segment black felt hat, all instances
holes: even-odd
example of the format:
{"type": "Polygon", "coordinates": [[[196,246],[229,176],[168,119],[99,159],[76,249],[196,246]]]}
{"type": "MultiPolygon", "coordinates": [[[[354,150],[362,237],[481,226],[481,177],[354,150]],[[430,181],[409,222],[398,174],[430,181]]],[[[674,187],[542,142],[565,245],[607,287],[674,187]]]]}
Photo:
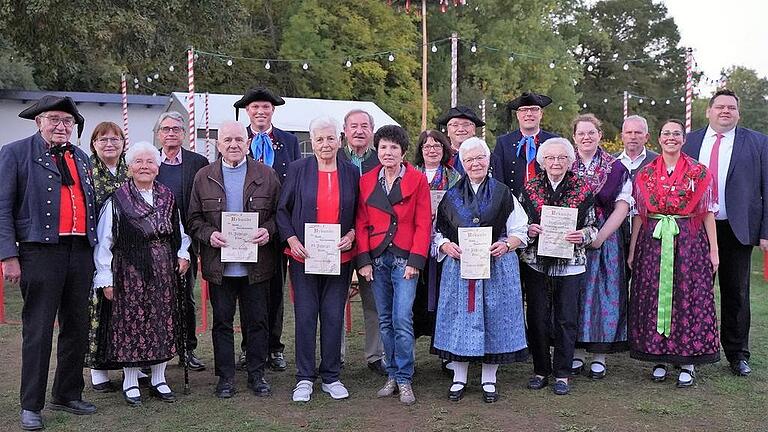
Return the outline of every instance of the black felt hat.
{"type": "Polygon", "coordinates": [[[442,116],[438,118],[437,123],[439,126],[443,125],[447,126],[447,124],[451,119],[456,118],[463,118],[467,119],[471,121],[478,127],[485,126],[486,123],[482,121],[472,109],[466,106],[461,105],[449,109],[447,113],[442,116]]]}
{"type": "Polygon", "coordinates": [[[33,105],[22,111],[18,116],[21,118],[33,120],[39,115],[45,112],[52,111],[60,111],[68,113],[73,116],[78,127],[78,139],[82,135],[85,119],[79,112],[75,103],[69,96],[63,96],[46,95],[41,98],[33,105]]]}
{"type": "Polygon", "coordinates": [[[543,108],[547,106],[552,102],[551,98],[545,95],[541,95],[531,92],[524,92],[521,96],[509,102],[508,106],[510,110],[516,110],[522,106],[538,106],[543,108]]]}
{"type": "Polygon", "coordinates": [[[242,98],[233,105],[235,109],[236,117],[236,121],[239,117],[239,109],[247,107],[251,102],[258,101],[265,101],[269,102],[274,106],[285,105],[285,100],[265,87],[257,87],[247,91],[242,98]]]}

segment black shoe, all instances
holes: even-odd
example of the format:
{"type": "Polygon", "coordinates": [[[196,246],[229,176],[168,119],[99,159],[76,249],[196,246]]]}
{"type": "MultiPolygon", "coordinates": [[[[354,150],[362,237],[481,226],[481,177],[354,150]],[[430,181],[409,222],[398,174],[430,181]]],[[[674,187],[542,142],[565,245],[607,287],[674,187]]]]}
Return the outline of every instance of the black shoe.
{"type": "Polygon", "coordinates": [[[448,399],[453,402],[457,402],[461,400],[463,397],[466,387],[466,383],[460,382],[456,381],[458,382],[453,382],[452,385],[461,385],[461,389],[454,391],[449,389],[448,395],[448,399]]]}
{"type": "Polygon", "coordinates": [[[373,362],[369,362],[367,365],[369,369],[382,376],[388,376],[388,373],[385,365],[383,359],[380,359],[373,362]]]}
{"type": "Polygon", "coordinates": [[[252,390],[255,395],[259,397],[267,397],[271,396],[271,387],[263,377],[251,380],[249,379],[248,387],[252,390]]]}
{"type": "Polygon", "coordinates": [[[693,386],[695,382],[695,375],[694,371],[684,368],[680,371],[681,376],[683,373],[687,373],[691,378],[691,379],[687,381],[682,381],[679,376],[676,384],[677,388],[685,388],[693,386]]]}
{"type": "Polygon", "coordinates": [[[667,373],[666,366],[667,365],[661,364],[656,364],[653,368],[653,372],[651,376],[652,381],[655,382],[661,382],[665,381],[667,373]],[[664,371],[664,375],[658,376],[655,373],[657,369],[661,369],[664,371]]]}
{"type": "Polygon", "coordinates": [[[115,392],[117,388],[113,385],[111,381],[107,381],[97,384],[92,384],[92,388],[94,392],[101,393],[108,393],[115,392]]]}
{"type": "Polygon", "coordinates": [[[560,380],[556,380],[553,386],[553,393],[556,395],[565,395],[569,394],[570,388],[569,384],[567,382],[560,380]]]}
{"type": "Polygon", "coordinates": [[[269,368],[274,371],[278,372],[285,371],[287,367],[287,364],[285,360],[282,352],[275,352],[270,354],[268,361],[269,368]]]}
{"type": "Polygon", "coordinates": [[[40,430],[44,429],[44,425],[42,419],[42,417],[39,411],[21,410],[20,415],[20,424],[22,429],[26,431],[33,431],[40,430]]]}
{"type": "Polygon", "coordinates": [[[142,403],[141,395],[140,395],[136,397],[131,397],[127,395],[129,391],[134,389],[138,391],[139,387],[135,386],[133,386],[123,390],[123,395],[125,400],[128,404],[129,406],[133,407],[140,406],[142,403]]]}
{"type": "Polygon", "coordinates": [[[246,354],[245,352],[241,352],[237,363],[236,364],[236,369],[239,370],[247,370],[247,361],[246,354]]]}
{"type": "Polygon", "coordinates": [[[581,374],[584,368],[584,360],[579,358],[574,358],[573,361],[577,361],[580,362],[580,366],[576,367],[572,367],[570,372],[571,376],[577,376],[581,374]]]}
{"type": "Polygon", "coordinates": [[[606,368],[604,363],[602,362],[596,361],[592,361],[590,367],[590,377],[593,379],[602,379],[606,376],[607,368],[606,368]],[[597,364],[603,367],[602,371],[598,372],[593,371],[591,366],[596,364],[597,364]]]}
{"type": "Polygon", "coordinates": [[[536,390],[540,390],[548,385],[548,378],[546,377],[540,377],[535,375],[529,379],[527,386],[528,389],[536,390]]]}
{"type": "Polygon", "coordinates": [[[152,394],[159,398],[164,402],[171,403],[176,401],[176,397],[173,391],[166,392],[164,393],[159,390],[159,387],[168,385],[164,382],[162,382],[155,385],[151,386],[151,390],[152,394]]]}
{"type": "Polygon", "coordinates": [[[97,410],[96,406],[89,402],[81,400],[74,400],[66,402],[52,401],[50,404],[50,410],[65,411],[73,414],[80,415],[89,415],[94,414],[97,410]]]}
{"type": "Polygon", "coordinates": [[[216,397],[223,399],[230,398],[234,396],[235,392],[235,387],[232,378],[220,378],[215,390],[216,397]]]}
{"type": "Polygon", "coordinates": [[[495,389],[497,383],[493,382],[485,382],[487,383],[482,383],[483,389],[483,401],[486,403],[493,403],[498,401],[499,397],[498,392],[494,390],[493,392],[489,392],[484,389],[485,385],[490,385],[494,386],[495,389]]]}
{"type": "Polygon", "coordinates": [[[733,373],[738,376],[749,376],[752,370],[746,360],[738,360],[738,361],[730,363],[730,368],[733,373]]]}
{"type": "MultiPolygon", "coordinates": [[[[193,350],[189,350],[187,353],[186,358],[189,370],[196,371],[201,371],[205,370],[206,366],[202,361],[198,358],[193,350]]],[[[181,367],[182,362],[180,358],[179,363],[181,367]]]]}

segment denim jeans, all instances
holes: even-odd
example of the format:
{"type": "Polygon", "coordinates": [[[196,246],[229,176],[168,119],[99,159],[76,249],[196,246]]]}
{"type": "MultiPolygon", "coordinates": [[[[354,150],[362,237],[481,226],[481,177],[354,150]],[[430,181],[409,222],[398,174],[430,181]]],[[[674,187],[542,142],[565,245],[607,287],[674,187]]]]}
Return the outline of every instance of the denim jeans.
{"type": "Polygon", "coordinates": [[[396,380],[400,384],[411,384],[414,368],[414,340],[412,307],[416,291],[417,277],[407,280],[403,278],[406,265],[406,259],[398,257],[387,250],[380,256],[373,261],[373,278],[372,285],[379,317],[379,325],[381,337],[384,347],[386,358],[388,377],[396,380]]]}

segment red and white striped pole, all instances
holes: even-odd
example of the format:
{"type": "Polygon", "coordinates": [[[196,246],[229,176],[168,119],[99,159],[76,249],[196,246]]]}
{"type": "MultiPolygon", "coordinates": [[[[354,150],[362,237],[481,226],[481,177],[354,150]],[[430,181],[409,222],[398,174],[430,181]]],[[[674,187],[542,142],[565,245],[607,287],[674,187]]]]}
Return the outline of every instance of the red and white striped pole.
{"type": "Polygon", "coordinates": [[[188,127],[189,139],[189,147],[192,152],[196,151],[195,120],[194,70],[194,49],[191,45],[188,50],[188,105],[189,123],[188,127]]]}
{"type": "Polygon", "coordinates": [[[685,106],[685,132],[688,133],[692,130],[692,110],[693,88],[693,82],[692,78],[693,68],[693,58],[692,49],[688,48],[686,51],[686,83],[685,106]]]}
{"type": "Polygon", "coordinates": [[[623,117],[625,121],[628,116],[628,92],[626,91],[624,91],[623,110],[623,117]]]}
{"type": "Polygon", "coordinates": [[[457,87],[458,51],[458,35],[454,32],[451,36],[451,107],[457,107],[457,87]]]}
{"type": "Polygon", "coordinates": [[[127,87],[126,76],[124,72],[121,76],[121,90],[123,126],[123,130],[125,138],[125,142],[124,144],[125,148],[128,148],[130,144],[129,139],[128,113],[127,87]]]}
{"type": "Polygon", "coordinates": [[[204,96],[204,109],[205,119],[204,117],[205,125],[205,135],[206,145],[205,154],[206,158],[210,159],[210,142],[209,107],[209,94],[207,91],[204,96]]]}

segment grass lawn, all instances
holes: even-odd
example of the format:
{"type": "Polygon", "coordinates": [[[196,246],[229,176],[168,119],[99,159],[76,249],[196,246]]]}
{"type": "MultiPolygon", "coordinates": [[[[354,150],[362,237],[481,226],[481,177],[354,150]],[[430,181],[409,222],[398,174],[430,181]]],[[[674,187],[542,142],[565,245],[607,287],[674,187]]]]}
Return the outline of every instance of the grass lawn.
{"type": "MultiPolygon", "coordinates": [[[[209,366],[205,372],[190,372],[192,394],[180,396],[176,403],[166,404],[150,397],[148,391],[143,390],[144,404],[137,408],[128,408],[120,393],[96,394],[90,390],[90,378],[86,371],[84,398],[97,404],[99,411],[96,415],[80,417],[44,409],[43,415],[48,431],[287,431],[297,430],[326,431],[374,430],[379,431],[567,431],[571,432],[618,431],[768,431],[768,285],[762,280],[762,254],[755,253],[752,284],[752,322],[751,343],[753,375],[747,378],[734,377],[728,370],[726,362],[697,368],[697,385],[690,389],[675,389],[675,374],[663,383],[652,383],[648,377],[651,365],[630,359],[627,353],[608,356],[608,376],[598,382],[581,376],[572,381],[571,396],[554,396],[549,389],[536,392],[524,388],[533,366],[529,363],[500,367],[497,387],[502,397],[496,405],[481,402],[479,365],[470,367],[470,384],[463,400],[455,404],[446,400],[451,378],[441,373],[438,358],[429,354],[429,341],[423,338],[417,342],[417,366],[413,385],[418,401],[413,407],[403,407],[396,398],[379,400],[374,395],[384,380],[367,369],[362,354],[362,319],[359,302],[353,302],[353,329],[348,339],[348,353],[342,378],[352,395],[346,401],[332,401],[316,384],[312,402],[301,405],[292,402],[293,374],[293,310],[287,297],[284,339],[290,370],[280,373],[268,372],[267,377],[273,388],[273,397],[265,399],[256,398],[245,387],[245,373],[240,371],[237,378],[238,394],[231,400],[217,400],[212,393],[217,380],[214,375],[210,331],[200,334],[198,354],[209,366]]],[[[20,322],[21,300],[17,286],[6,286],[5,300],[7,319],[14,322],[0,327],[0,430],[18,430],[21,329],[20,322]]],[[[178,394],[182,389],[182,370],[174,365],[168,368],[168,382],[178,394]]],[[[113,382],[120,382],[120,373],[113,372],[113,382]]],[[[55,357],[52,361],[49,385],[53,378],[55,357]]]]}

